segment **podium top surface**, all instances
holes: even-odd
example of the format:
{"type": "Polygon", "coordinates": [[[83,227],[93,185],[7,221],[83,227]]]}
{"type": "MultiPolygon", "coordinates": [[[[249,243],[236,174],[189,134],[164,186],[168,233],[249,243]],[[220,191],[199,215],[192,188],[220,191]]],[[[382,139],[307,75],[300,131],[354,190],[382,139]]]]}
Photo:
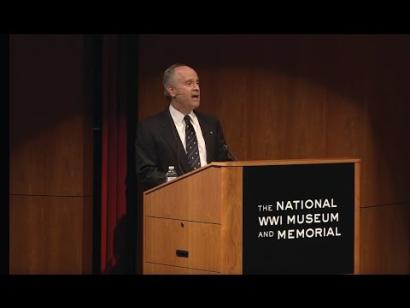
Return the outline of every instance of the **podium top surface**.
{"type": "Polygon", "coordinates": [[[360,159],[352,158],[342,158],[338,159],[299,159],[277,160],[266,160],[244,161],[217,162],[213,162],[201,168],[212,167],[210,166],[229,167],[255,166],[283,165],[307,164],[323,164],[346,163],[353,163],[360,162],[360,159]]]}
{"type": "Polygon", "coordinates": [[[298,159],[276,160],[266,160],[244,161],[217,162],[213,162],[202,167],[180,176],[174,180],[162,184],[152,188],[144,192],[144,194],[148,194],[159,189],[163,187],[171,184],[184,178],[203,171],[204,170],[209,168],[232,167],[260,166],[283,165],[293,165],[316,164],[327,164],[350,163],[359,163],[361,159],[355,158],[326,158],[322,159],[298,159]]]}

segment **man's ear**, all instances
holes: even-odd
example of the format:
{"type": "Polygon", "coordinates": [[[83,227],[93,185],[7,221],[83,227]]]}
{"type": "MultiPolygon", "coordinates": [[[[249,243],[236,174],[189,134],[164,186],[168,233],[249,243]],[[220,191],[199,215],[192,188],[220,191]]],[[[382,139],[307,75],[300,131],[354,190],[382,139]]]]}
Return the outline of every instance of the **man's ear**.
{"type": "Polygon", "coordinates": [[[176,92],[175,88],[174,88],[170,86],[170,87],[167,88],[167,89],[169,96],[174,97],[176,96],[176,92]]]}

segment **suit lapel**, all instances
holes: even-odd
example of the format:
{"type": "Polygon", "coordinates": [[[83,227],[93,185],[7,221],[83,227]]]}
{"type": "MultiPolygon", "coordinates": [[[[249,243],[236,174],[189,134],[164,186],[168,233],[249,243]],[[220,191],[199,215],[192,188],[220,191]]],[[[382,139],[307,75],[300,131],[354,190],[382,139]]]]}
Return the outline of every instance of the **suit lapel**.
{"type": "Polygon", "coordinates": [[[198,119],[199,124],[200,124],[203,136],[205,143],[207,155],[207,163],[209,163],[213,160],[212,153],[213,151],[211,150],[212,146],[212,137],[215,133],[211,128],[208,122],[200,113],[195,113],[198,119]]]}

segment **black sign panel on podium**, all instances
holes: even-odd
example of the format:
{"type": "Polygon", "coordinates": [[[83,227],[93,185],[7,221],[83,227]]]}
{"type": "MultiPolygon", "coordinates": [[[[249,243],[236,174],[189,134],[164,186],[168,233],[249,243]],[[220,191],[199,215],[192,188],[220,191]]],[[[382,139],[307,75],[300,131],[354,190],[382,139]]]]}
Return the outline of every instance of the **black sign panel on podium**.
{"type": "Polygon", "coordinates": [[[354,163],[341,163],[339,164],[321,164],[258,166],[244,167],[243,182],[243,274],[324,274],[353,273],[354,265],[354,163]]]}

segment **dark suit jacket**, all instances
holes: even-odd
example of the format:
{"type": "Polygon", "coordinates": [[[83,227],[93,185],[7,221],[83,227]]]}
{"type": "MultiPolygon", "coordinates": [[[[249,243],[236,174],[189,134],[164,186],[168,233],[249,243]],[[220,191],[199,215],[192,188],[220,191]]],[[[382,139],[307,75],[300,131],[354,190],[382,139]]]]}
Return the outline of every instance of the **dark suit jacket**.
{"type": "MultiPolygon", "coordinates": [[[[167,110],[141,121],[138,126],[136,144],[136,169],[139,182],[142,183],[144,190],[160,184],[166,181],[166,173],[169,166],[174,166],[177,173],[181,175],[192,170],[188,163],[187,157],[185,151],[170,113],[168,109],[167,110]]],[[[218,119],[195,112],[201,127],[206,147],[207,157],[207,163],[214,161],[228,161],[232,159],[225,141],[222,129],[218,119]]]]}

